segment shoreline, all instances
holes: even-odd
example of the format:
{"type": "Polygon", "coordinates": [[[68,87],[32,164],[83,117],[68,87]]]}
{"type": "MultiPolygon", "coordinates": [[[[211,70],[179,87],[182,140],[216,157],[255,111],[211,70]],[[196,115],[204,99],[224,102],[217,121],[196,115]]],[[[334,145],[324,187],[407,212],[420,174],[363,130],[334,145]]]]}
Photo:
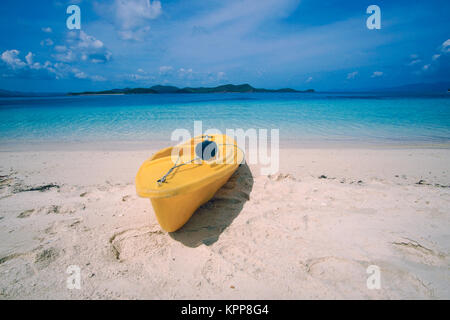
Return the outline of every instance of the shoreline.
{"type": "MultiPolygon", "coordinates": [[[[33,152],[46,151],[133,151],[156,150],[178,144],[174,141],[161,139],[162,140],[143,141],[139,140],[119,141],[37,141],[33,142],[9,141],[0,141],[0,153],[5,152],[25,152],[29,151],[33,152]]],[[[325,140],[307,141],[289,140],[285,139],[280,141],[279,146],[280,149],[376,149],[450,149],[450,142],[440,142],[414,141],[402,142],[360,141],[327,141],[325,140]]],[[[270,149],[270,139],[267,143],[270,149]]],[[[249,146],[246,145],[247,151],[249,146]]]]}

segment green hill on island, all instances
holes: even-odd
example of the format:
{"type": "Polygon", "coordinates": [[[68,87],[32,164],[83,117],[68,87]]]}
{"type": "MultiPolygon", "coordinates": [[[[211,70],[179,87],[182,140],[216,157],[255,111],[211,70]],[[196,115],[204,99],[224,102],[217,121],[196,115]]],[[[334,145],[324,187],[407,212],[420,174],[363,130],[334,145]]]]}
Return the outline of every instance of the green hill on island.
{"type": "Polygon", "coordinates": [[[273,89],[269,89],[255,88],[248,84],[235,85],[231,84],[224,85],[213,87],[195,87],[197,88],[190,87],[180,88],[173,86],[156,85],[149,88],[132,88],[116,89],[101,91],[89,91],[73,93],[67,93],[70,95],[91,95],[114,94],[151,94],[184,93],[240,93],[263,92],[314,92],[314,90],[310,89],[303,91],[299,91],[291,88],[273,89]]]}
{"type": "MultiPolygon", "coordinates": [[[[277,90],[269,89],[261,89],[255,88],[248,84],[244,84],[238,85],[226,84],[228,85],[223,85],[215,87],[206,87],[192,88],[188,87],[178,90],[177,93],[239,93],[262,92],[305,92],[303,91],[298,91],[290,88],[276,89],[277,90]]],[[[312,91],[307,91],[310,92],[312,91]]]]}
{"type": "Polygon", "coordinates": [[[172,86],[154,85],[156,86],[152,86],[150,89],[154,90],[158,93],[176,93],[180,90],[178,87],[172,86]]]}

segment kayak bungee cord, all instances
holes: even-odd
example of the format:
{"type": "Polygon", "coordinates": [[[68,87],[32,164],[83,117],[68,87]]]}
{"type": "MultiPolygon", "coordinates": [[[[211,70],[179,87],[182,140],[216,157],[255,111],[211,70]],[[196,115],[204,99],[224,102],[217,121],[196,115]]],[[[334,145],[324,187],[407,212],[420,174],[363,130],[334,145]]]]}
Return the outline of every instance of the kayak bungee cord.
{"type": "MultiPolygon", "coordinates": [[[[216,150],[218,150],[218,145],[214,142],[210,140],[205,140],[200,143],[198,143],[195,150],[197,157],[191,160],[178,165],[177,165],[180,158],[180,154],[178,154],[178,158],[174,164],[167,172],[164,176],[157,180],[158,186],[165,182],[167,177],[173,170],[177,168],[191,163],[197,160],[209,160],[216,156],[216,150]],[[206,151],[211,151],[208,153],[204,152],[206,151]]],[[[238,146],[234,144],[219,144],[219,146],[226,146],[230,145],[239,149],[245,154],[242,149],[238,146]]],[[[206,135],[207,139],[210,137],[206,135]]]]}
{"type": "Polygon", "coordinates": [[[202,142],[197,144],[195,151],[197,155],[197,157],[187,162],[177,165],[178,162],[180,158],[180,154],[178,152],[178,157],[175,163],[168,171],[164,176],[157,180],[158,185],[160,185],[165,182],[167,177],[174,169],[193,162],[197,160],[201,160],[205,159],[208,160],[213,157],[215,156],[217,144],[216,144],[210,140],[210,136],[206,135],[201,137],[207,139],[203,141],[202,142]],[[210,153],[210,156],[206,158],[204,153],[206,148],[207,147],[211,145],[209,144],[213,144],[213,149],[210,153]]]}
{"type": "Polygon", "coordinates": [[[190,163],[191,163],[196,160],[197,160],[201,159],[197,157],[187,162],[183,163],[179,165],[177,165],[178,162],[180,158],[180,155],[178,155],[178,157],[174,165],[168,171],[163,177],[157,180],[158,184],[160,185],[166,181],[166,178],[174,169],[190,163]]]}

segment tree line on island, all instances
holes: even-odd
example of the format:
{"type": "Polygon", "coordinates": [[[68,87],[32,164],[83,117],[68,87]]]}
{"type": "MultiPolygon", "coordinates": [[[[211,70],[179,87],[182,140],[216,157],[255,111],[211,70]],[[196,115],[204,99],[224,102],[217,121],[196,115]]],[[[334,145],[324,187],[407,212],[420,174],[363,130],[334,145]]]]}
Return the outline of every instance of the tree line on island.
{"type": "MultiPolygon", "coordinates": [[[[234,85],[228,84],[215,87],[202,87],[194,88],[190,87],[180,88],[173,86],[156,85],[148,88],[129,88],[100,91],[70,92],[34,92],[12,91],[0,89],[0,97],[37,97],[91,95],[138,94],[156,94],[197,93],[240,93],[263,92],[279,92],[308,93],[317,92],[313,89],[310,89],[301,91],[289,88],[275,89],[265,89],[255,88],[248,84],[234,85]]],[[[416,83],[387,88],[348,90],[338,90],[320,91],[323,93],[366,93],[370,92],[379,93],[395,93],[407,95],[434,94],[438,94],[448,96],[450,93],[450,82],[446,81],[445,82],[425,83],[416,83]]]]}
{"type": "Polygon", "coordinates": [[[180,88],[173,86],[156,85],[149,88],[132,88],[116,89],[100,91],[71,92],[67,95],[85,95],[118,94],[160,94],[191,93],[237,93],[272,92],[279,93],[290,92],[294,93],[303,92],[301,93],[310,92],[314,92],[314,89],[310,89],[302,91],[289,88],[275,89],[271,89],[255,88],[248,84],[235,85],[231,84],[224,85],[213,87],[190,87],[180,88]]]}

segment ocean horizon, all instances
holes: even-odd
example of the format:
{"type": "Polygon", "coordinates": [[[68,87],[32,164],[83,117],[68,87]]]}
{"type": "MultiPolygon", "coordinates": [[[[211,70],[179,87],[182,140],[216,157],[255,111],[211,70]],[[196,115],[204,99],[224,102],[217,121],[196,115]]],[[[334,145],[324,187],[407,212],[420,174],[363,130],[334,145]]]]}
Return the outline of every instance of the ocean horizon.
{"type": "Polygon", "coordinates": [[[279,129],[281,144],[301,144],[329,143],[390,145],[388,144],[446,144],[450,142],[450,100],[448,95],[406,95],[387,93],[216,93],[212,94],[173,94],[155,95],[147,94],[125,95],[66,96],[15,98],[0,98],[0,148],[5,149],[11,146],[24,144],[73,143],[147,142],[168,141],[174,129],[186,129],[193,133],[194,121],[202,121],[203,130],[214,128],[223,132],[227,129],[279,129]]]}

